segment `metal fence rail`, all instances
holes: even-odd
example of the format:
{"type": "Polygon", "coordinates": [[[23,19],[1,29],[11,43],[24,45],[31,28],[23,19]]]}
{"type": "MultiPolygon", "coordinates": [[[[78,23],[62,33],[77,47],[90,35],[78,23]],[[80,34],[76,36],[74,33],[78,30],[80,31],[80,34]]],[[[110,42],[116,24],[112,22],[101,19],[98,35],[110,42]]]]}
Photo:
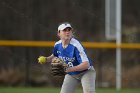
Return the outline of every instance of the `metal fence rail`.
{"type": "MultiPolygon", "coordinates": [[[[26,41],[12,40],[0,40],[0,46],[16,46],[31,47],[53,47],[55,42],[56,41],[26,41]]],[[[82,42],[83,46],[87,48],[116,48],[131,49],[140,49],[140,44],[138,43],[123,43],[120,45],[116,45],[116,43],[102,42],[82,42]]]]}

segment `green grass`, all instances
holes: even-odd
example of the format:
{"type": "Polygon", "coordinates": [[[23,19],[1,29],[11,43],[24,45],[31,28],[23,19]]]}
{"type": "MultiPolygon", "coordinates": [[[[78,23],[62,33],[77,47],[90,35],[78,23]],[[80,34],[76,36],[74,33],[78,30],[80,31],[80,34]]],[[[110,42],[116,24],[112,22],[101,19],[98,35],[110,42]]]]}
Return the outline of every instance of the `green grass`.
{"type": "MultiPolygon", "coordinates": [[[[19,88],[20,87],[16,88],[8,87],[9,88],[5,87],[1,87],[0,89],[0,93],[59,93],[60,89],[61,88],[47,88],[49,87],[45,88],[21,88],[23,87],[19,88]]],[[[96,93],[140,93],[140,89],[122,89],[121,91],[117,91],[114,89],[97,89],[96,93]]],[[[83,89],[78,89],[77,88],[76,93],[83,93],[82,90],[83,89]]]]}

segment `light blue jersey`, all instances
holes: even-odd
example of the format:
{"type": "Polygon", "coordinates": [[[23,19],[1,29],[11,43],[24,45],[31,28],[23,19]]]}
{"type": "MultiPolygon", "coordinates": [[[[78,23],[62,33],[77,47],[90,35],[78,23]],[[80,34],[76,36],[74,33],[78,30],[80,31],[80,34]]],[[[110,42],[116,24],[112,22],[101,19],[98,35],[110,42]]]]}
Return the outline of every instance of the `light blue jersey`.
{"type": "MultiPolygon", "coordinates": [[[[82,63],[83,62],[88,61],[91,67],[92,65],[92,63],[87,56],[87,55],[84,48],[83,47],[80,43],[79,41],[74,38],[73,37],[70,41],[69,45],[65,48],[62,47],[62,42],[60,39],[57,43],[56,41],[53,52],[53,55],[60,58],[66,62],[66,65],[67,63],[69,67],[77,66],[78,65],[82,63]]],[[[77,71],[75,72],[70,72],[67,74],[74,75],[78,74],[84,71],[77,71]]]]}

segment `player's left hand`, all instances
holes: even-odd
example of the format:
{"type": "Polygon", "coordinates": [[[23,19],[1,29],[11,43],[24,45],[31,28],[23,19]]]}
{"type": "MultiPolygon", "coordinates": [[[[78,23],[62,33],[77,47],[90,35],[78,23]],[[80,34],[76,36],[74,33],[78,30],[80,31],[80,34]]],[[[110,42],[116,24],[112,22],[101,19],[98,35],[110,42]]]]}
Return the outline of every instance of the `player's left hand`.
{"type": "Polygon", "coordinates": [[[51,63],[51,72],[53,76],[62,76],[66,74],[66,71],[65,73],[67,66],[63,60],[59,58],[55,57],[55,59],[54,57],[51,63]]]}

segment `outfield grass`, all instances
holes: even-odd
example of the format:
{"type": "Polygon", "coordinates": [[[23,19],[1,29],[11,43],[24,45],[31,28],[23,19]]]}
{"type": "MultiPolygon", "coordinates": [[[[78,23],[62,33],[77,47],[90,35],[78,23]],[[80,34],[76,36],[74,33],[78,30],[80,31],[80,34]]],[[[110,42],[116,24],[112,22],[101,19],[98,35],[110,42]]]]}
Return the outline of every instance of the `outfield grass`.
{"type": "MultiPolygon", "coordinates": [[[[1,86],[0,91],[0,93],[59,93],[60,89],[61,88],[15,88],[7,87],[9,88],[6,87],[2,88],[1,86]]],[[[97,89],[96,93],[140,93],[140,89],[122,89],[121,91],[117,91],[114,89],[97,89]]],[[[83,93],[82,90],[83,89],[78,89],[77,88],[76,93],[83,93]]]]}

